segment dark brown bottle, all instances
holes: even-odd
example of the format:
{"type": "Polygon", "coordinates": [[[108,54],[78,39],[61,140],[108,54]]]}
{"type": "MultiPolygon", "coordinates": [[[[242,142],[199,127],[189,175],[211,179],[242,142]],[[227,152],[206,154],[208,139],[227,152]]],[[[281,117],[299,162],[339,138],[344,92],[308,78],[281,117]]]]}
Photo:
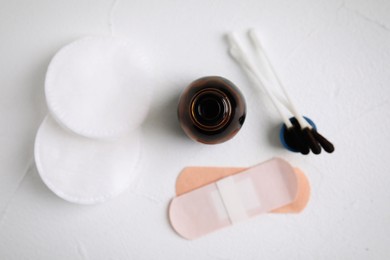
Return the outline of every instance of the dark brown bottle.
{"type": "Polygon", "coordinates": [[[211,76],[198,79],[191,83],[183,92],[180,98],[178,109],[178,115],[181,126],[185,133],[192,139],[205,144],[215,144],[224,142],[235,136],[242,126],[245,120],[246,112],[246,104],[243,96],[237,87],[230,81],[222,77],[216,76],[211,76]]]}

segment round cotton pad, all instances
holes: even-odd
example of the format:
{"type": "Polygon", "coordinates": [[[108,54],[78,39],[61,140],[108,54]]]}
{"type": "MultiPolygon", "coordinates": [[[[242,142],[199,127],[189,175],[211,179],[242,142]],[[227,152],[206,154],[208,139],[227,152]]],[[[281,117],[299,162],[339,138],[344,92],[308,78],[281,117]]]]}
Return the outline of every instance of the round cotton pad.
{"type": "Polygon", "coordinates": [[[75,134],[60,127],[52,118],[48,116],[41,125],[36,137],[35,144],[35,159],[38,171],[45,184],[56,194],[60,197],[71,202],[82,204],[93,204],[102,202],[117,195],[123,191],[129,186],[136,176],[135,168],[138,162],[140,149],[140,134],[138,131],[130,135],[115,141],[97,140],[86,138],[75,134]]]}
{"type": "Polygon", "coordinates": [[[138,127],[147,115],[153,82],[151,68],[144,51],[133,43],[120,38],[108,37],[86,37],[66,45],[55,55],[50,64],[46,75],[45,90],[47,103],[52,116],[63,126],[78,134],[92,138],[116,138],[138,127]]]}

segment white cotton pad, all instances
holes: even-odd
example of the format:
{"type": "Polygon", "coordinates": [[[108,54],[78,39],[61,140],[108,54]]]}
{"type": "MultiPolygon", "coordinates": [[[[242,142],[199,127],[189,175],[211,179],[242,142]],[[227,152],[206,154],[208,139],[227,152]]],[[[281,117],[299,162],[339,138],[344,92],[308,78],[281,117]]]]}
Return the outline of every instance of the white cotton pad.
{"type": "Polygon", "coordinates": [[[86,37],[73,42],[63,47],[54,57],[50,63],[46,76],[45,91],[48,107],[55,120],[63,126],[76,133],[91,138],[106,138],[110,139],[119,137],[137,128],[147,115],[151,96],[151,89],[154,83],[152,70],[144,51],[134,43],[120,38],[108,37],[86,37]]]}
{"type": "Polygon", "coordinates": [[[102,202],[117,195],[126,189],[136,177],[136,166],[139,160],[140,148],[140,132],[136,131],[132,134],[114,141],[110,140],[98,140],[82,137],[62,128],[49,116],[45,118],[38,131],[35,142],[35,159],[38,171],[45,184],[56,194],[60,197],[71,202],[82,204],[94,204],[102,202]]]}

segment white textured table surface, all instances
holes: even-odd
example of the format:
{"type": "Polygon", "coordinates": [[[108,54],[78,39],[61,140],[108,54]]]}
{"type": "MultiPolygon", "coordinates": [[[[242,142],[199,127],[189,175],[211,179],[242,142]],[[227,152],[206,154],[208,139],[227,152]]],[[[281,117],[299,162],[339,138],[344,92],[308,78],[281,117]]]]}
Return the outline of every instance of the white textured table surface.
{"type": "Polygon", "coordinates": [[[385,0],[273,1],[269,0],[237,1],[69,1],[3,1],[0,11],[0,259],[316,259],[390,259],[390,253],[390,140],[390,2],[385,0]],[[47,112],[43,92],[45,71],[52,56],[63,45],[84,35],[109,35],[111,30],[116,35],[121,35],[142,43],[149,50],[155,64],[157,77],[153,105],[144,127],[144,144],[138,182],[115,200],[96,206],[80,206],[66,202],[54,195],[42,182],[32,161],[33,142],[37,128],[47,112]],[[305,212],[297,215],[265,215],[194,241],[184,240],[171,229],[167,217],[167,206],[174,193],[175,179],[182,168],[189,165],[250,166],[274,156],[283,157],[304,170],[312,183],[312,198],[305,212]],[[227,55],[223,34],[230,30],[245,31],[249,26],[257,29],[271,58],[291,93],[304,113],[314,119],[321,132],[336,144],[336,153],[305,156],[284,151],[278,143],[277,132],[280,121],[267,99],[258,95],[238,68],[227,55]],[[227,77],[239,86],[247,99],[248,113],[244,127],[234,139],[221,145],[207,146],[192,142],[183,135],[176,120],[176,104],[181,90],[194,79],[206,75],[219,75],[227,77]]]}

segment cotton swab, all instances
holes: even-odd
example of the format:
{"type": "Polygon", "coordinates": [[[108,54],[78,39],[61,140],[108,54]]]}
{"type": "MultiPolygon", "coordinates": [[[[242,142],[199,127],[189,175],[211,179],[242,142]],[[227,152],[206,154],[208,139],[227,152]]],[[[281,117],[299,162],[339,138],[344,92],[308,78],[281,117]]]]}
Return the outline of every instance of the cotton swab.
{"type": "Polygon", "coordinates": [[[255,67],[250,61],[247,57],[235,36],[232,33],[227,36],[230,47],[229,51],[231,55],[247,72],[251,74],[256,81],[262,86],[264,86],[263,89],[269,97],[271,101],[282,118],[287,127],[292,127],[292,125],[288,118],[282,110],[281,104],[277,102],[275,97],[271,91],[266,87],[264,83],[268,81],[262,76],[262,75],[256,72],[255,67]]]}
{"type": "MultiPolygon", "coordinates": [[[[308,154],[309,150],[303,141],[297,129],[292,124],[289,119],[283,111],[280,103],[279,103],[269,87],[266,86],[270,84],[266,78],[262,74],[257,72],[253,64],[246,55],[243,50],[235,36],[231,32],[227,37],[229,45],[230,46],[229,51],[231,55],[243,69],[255,79],[258,87],[263,89],[264,91],[269,97],[271,101],[280,115],[283,121],[287,128],[287,130],[291,135],[292,139],[291,141],[298,146],[301,153],[304,154],[308,154]]],[[[289,106],[288,109],[292,109],[289,106]]]]}
{"type": "Polygon", "coordinates": [[[278,75],[262,46],[260,41],[257,36],[253,29],[248,33],[257,53],[264,62],[265,60],[265,65],[271,73],[271,74],[276,81],[286,97],[291,107],[291,111],[298,121],[306,137],[309,141],[310,148],[312,149],[314,153],[320,153],[320,148],[318,144],[313,140],[317,140],[319,144],[320,143],[324,150],[330,153],[334,151],[334,147],[332,143],[331,143],[314,129],[312,127],[304,118],[298,111],[284,85],[281,81],[278,75]]]}
{"type": "Polygon", "coordinates": [[[278,84],[290,105],[291,111],[295,118],[297,119],[302,130],[304,140],[313,152],[313,153],[318,154],[321,152],[321,147],[316,141],[311,132],[312,127],[310,125],[303,117],[299,112],[286,89],[283,84],[274,68],[271,63],[261,44],[261,43],[256,34],[252,28],[248,34],[255,49],[257,53],[262,59],[264,64],[268,69],[276,82],[278,84]]]}
{"type": "Polygon", "coordinates": [[[257,86],[263,89],[265,93],[269,96],[272,102],[283,119],[292,142],[297,146],[302,154],[308,154],[309,148],[316,154],[320,154],[322,145],[323,149],[330,153],[334,151],[334,146],[325,138],[316,131],[298,111],[296,107],[265,52],[254,30],[250,30],[248,34],[257,55],[263,66],[263,72],[257,70],[253,63],[249,59],[246,55],[235,37],[231,32],[228,36],[228,40],[230,47],[230,54],[245,71],[250,76],[255,79],[257,86]],[[287,101],[287,104],[282,98],[276,98],[270,87],[272,85],[267,78],[262,75],[264,74],[271,75],[273,83],[279,85],[287,101]],[[283,106],[292,113],[298,122],[300,129],[292,125],[290,121],[281,108],[283,106]],[[263,73],[266,69],[267,73],[263,73]]]}

